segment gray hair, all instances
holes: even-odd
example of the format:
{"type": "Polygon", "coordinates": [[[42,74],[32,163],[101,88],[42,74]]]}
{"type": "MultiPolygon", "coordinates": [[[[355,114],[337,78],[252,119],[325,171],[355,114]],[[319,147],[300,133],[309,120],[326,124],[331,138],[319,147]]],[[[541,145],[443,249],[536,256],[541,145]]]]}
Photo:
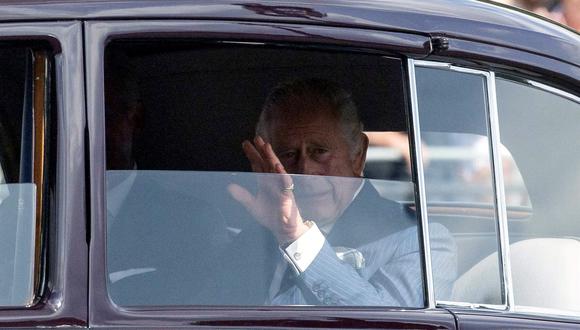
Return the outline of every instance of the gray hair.
{"type": "Polygon", "coordinates": [[[335,83],[324,79],[312,78],[308,79],[300,79],[284,82],[275,87],[267,97],[262,109],[256,128],[256,134],[266,138],[268,137],[268,125],[275,117],[276,111],[293,112],[297,114],[303,113],[307,111],[326,111],[326,109],[330,109],[332,115],[339,120],[344,136],[348,142],[353,155],[360,151],[362,144],[361,138],[363,129],[363,125],[359,118],[356,106],[350,93],[345,90],[335,83]]]}

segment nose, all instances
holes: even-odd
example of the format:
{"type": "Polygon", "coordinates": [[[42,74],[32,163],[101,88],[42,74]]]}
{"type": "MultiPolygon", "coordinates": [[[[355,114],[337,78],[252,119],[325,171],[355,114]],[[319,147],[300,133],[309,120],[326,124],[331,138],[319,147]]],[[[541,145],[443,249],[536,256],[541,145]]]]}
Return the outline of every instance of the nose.
{"type": "Polygon", "coordinates": [[[320,173],[320,166],[318,166],[317,162],[310,157],[306,154],[307,155],[300,155],[302,156],[298,159],[297,166],[297,174],[316,175],[322,175],[322,173],[320,173]]]}

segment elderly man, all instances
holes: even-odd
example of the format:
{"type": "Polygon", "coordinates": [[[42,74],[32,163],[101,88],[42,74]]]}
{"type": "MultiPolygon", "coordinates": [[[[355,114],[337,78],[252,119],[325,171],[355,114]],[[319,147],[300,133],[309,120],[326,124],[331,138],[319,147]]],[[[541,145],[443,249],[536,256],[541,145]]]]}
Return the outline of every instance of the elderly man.
{"type": "MultiPolygon", "coordinates": [[[[254,142],[244,141],[243,148],[254,172],[271,173],[258,175],[258,191],[254,194],[238,185],[228,187],[232,196],[245,207],[255,220],[270,232],[276,240],[256,242],[258,236],[247,235],[238,249],[245,252],[244,257],[236,257],[236,267],[239,272],[238,289],[230,290],[229,298],[256,296],[269,304],[422,306],[424,299],[423,294],[420,245],[415,216],[401,205],[380,197],[371,184],[362,179],[368,141],[362,129],[354,104],[349,94],[334,84],[324,80],[295,80],[281,85],[272,91],[265,103],[258,123],[254,142]],[[261,248],[273,253],[263,254],[261,248]]],[[[448,265],[449,273],[436,276],[435,283],[440,299],[449,295],[455,275],[455,245],[444,227],[435,225],[431,229],[433,262],[448,265]]]]}

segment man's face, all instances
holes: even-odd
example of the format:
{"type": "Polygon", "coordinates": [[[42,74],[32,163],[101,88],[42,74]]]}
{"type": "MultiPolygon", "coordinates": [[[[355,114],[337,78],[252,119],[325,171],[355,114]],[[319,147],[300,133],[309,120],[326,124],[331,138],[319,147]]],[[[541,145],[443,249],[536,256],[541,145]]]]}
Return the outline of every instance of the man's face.
{"type": "Polygon", "coordinates": [[[350,203],[361,182],[359,178],[362,174],[366,154],[367,140],[364,135],[362,148],[352,148],[353,143],[349,143],[344,135],[338,119],[333,116],[329,110],[313,112],[305,111],[298,115],[292,112],[283,111],[276,111],[277,114],[268,127],[268,139],[286,171],[291,174],[301,174],[318,176],[293,177],[296,188],[294,192],[303,218],[316,220],[319,225],[336,220],[350,203]]]}

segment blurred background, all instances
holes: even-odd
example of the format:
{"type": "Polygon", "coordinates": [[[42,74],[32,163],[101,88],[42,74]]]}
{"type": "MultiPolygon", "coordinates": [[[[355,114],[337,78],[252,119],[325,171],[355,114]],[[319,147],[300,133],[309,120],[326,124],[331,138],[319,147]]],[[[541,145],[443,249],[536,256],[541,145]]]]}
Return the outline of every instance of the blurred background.
{"type": "Polygon", "coordinates": [[[580,0],[493,0],[496,2],[514,6],[530,11],[555,21],[568,26],[577,31],[580,31],[580,0]]]}

